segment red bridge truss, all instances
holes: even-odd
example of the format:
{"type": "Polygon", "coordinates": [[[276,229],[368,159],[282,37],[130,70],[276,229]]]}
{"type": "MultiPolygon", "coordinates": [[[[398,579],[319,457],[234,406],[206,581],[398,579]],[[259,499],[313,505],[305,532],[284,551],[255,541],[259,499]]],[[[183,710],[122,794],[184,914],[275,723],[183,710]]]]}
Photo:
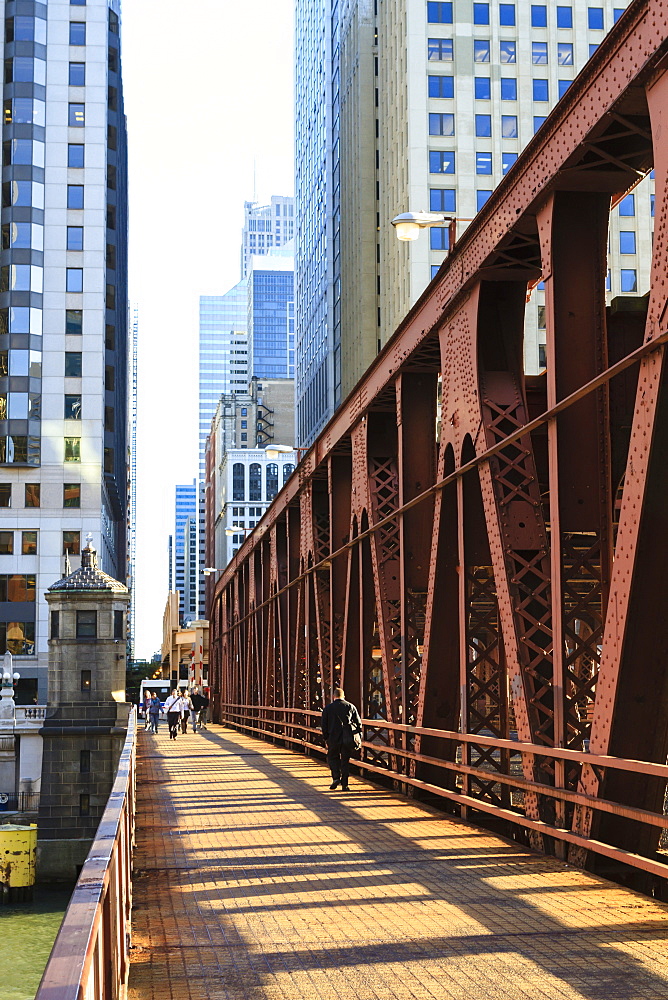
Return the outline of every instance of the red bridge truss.
{"type": "Polygon", "coordinates": [[[300,746],[319,747],[317,715],[339,681],[366,718],[361,766],[373,775],[384,774],[414,794],[439,796],[462,814],[529,840],[536,847],[619,876],[649,891],[665,891],[668,860],[661,847],[668,766],[668,380],[665,356],[668,337],[668,2],[634,0],[459,242],[439,273],[310,451],[215,586],[211,604],[212,652],[211,682],[219,720],[300,746]],[[610,206],[654,168],[656,192],[650,295],[605,307],[610,206]],[[522,367],[526,288],[541,279],[546,289],[547,371],[527,378],[522,367]]]}

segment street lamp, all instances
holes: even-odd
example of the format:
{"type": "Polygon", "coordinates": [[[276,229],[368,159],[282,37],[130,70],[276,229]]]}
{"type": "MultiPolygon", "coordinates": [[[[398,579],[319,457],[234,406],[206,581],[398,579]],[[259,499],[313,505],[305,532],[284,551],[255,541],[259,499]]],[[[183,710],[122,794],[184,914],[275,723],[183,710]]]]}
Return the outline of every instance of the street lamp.
{"type": "Polygon", "coordinates": [[[265,453],[267,458],[272,461],[278,459],[281,454],[297,452],[300,450],[293,446],[276,444],[270,444],[265,447],[265,453]]]}
{"type": "Polygon", "coordinates": [[[222,570],[215,567],[205,567],[202,571],[205,576],[209,576],[209,575],[217,573],[222,572],[222,570]]]}
{"type": "Polygon", "coordinates": [[[396,216],[391,223],[395,228],[397,239],[404,241],[412,241],[417,240],[421,229],[429,228],[446,224],[453,225],[455,221],[454,217],[442,214],[443,213],[419,212],[407,212],[396,216]]]}
{"type": "Polygon", "coordinates": [[[244,532],[244,535],[248,534],[253,529],[244,527],[243,525],[238,525],[234,524],[224,529],[227,536],[232,536],[240,532],[244,532]]]}

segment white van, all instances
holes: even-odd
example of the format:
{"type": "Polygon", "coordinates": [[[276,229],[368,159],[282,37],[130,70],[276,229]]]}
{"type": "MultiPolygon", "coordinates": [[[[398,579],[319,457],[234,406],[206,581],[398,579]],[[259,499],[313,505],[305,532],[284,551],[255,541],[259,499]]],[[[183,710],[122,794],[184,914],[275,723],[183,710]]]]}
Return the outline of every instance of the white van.
{"type": "Polygon", "coordinates": [[[161,718],[164,718],[164,704],[171,691],[171,687],[168,681],[164,679],[153,680],[149,679],[145,679],[141,681],[139,693],[139,699],[138,703],[139,709],[138,714],[142,719],[144,716],[145,696],[147,691],[158,695],[161,705],[161,718]]]}

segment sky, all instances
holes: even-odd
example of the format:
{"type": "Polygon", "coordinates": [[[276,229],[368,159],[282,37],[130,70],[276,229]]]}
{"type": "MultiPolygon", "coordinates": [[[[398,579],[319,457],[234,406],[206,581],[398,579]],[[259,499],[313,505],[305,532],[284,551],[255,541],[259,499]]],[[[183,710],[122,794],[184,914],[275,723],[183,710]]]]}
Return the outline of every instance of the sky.
{"type": "Polygon", "coordinates": [[[224,293],[240,279],[240,247],[244,200],[268,201],[272,194],[291,195],[294,190],[293,129],[293,0],[254,0],[251,7],[226,0],[195,0],[187,5],[170,0],[123,0],[122,49],[125,107],[128,123],[130,221],[129,242],[130,304],[139,310],[138,391],[136,606],[135,656],[149,658],[161,644],[163,612],[168,592],[168,536],[173,529],[175,484],[192,482],[197,473],[198,451],[198,296],[224,293]]]}

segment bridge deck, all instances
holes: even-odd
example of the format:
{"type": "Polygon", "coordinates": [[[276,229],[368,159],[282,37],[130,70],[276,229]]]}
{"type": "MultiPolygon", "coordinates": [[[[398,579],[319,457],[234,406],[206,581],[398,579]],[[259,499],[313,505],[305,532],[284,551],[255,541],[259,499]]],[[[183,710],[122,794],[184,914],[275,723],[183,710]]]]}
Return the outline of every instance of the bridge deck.
{"type": "Polygon", "coordinates": [[[387,1000],[496,1000],[581,1000],[668,1000],[668,907],[549,858],[529,853],[506,841],[353,777],[350,793],[328,792],[329,776],[321,763],[213,725],[206,734],[181,736],[170,744],[165,728],[157,738],[141,733],[138,776],[138,821],[130,1000],[178,998],[245,1000],[387,1000]]]}

